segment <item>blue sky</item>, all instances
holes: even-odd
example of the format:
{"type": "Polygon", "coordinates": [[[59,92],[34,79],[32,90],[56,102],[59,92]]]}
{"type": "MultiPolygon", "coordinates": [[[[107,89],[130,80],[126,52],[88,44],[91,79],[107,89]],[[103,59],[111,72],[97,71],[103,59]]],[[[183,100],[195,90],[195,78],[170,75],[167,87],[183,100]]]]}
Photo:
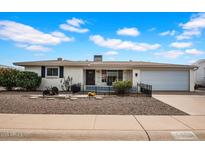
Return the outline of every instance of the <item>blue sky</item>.
{"type": "Polygon", "coordinates": [[[54,59],[61,57],[70,60],[92,60],[94,54],[102,54],[105,61],[106,60],[119,60],[148,61],[170,63],[189,64],[195,61],[195,60],[205,58],[205,13],[0,13],[0,56],[1,60],[0,64],[9,65],[17,61],[26,61],[54,59]]]}

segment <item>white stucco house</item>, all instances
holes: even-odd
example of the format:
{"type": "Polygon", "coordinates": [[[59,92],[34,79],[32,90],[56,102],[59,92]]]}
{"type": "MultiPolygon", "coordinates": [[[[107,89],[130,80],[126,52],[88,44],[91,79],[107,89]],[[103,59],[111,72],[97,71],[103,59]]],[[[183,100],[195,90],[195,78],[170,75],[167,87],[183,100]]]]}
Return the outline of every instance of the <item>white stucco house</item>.
{"type": "Polygon", "coordinates": [[[192,65],[194,65],[198,67],[198,69],[194,71],[195,84],[196,84],[200,85],[205,86],[205,59],[202,59],[197,61],[192,65]]]}
{"type": "Polygon", "coordinates": [[[112,82],[119,80],[131,80],[134,87],[139,83],[143,83],[152,85],[154,91],[194,91],[194,69],[197,67],[193,65],[187,65],[169,64],[149,62],[135,61],[103,61],[102,56],[100,55],[95,55],[93,61],[75,61],[63,60],[61,57],[56,60],[37,61],[23,62],[15,62],[14,65],[21,66],[25,67],[25,71],[30,71],[35,72],[42,77],[42,82],[40,87],[41,91],[47,87],[56,86],[61,89],[60,80],[64,77],[69,76],[73,78],[73,83],[80,83],[84,85],[96,85],[101,86],[112,85],[112,82]]]}

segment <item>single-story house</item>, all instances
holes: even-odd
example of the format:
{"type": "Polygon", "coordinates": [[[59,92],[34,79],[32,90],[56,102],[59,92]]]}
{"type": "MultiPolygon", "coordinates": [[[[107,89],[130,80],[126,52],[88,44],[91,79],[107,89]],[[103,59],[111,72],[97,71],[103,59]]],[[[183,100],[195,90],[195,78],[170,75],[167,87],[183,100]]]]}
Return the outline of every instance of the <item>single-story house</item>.
{"type": "Polygon", "coordinates": [[[168,64],[151,62],[133,61],[103,61],[102,56],[100,55],[95,55],[93,61],[75,61],[63,60],[61,57],[56,60],[37,61],[23,62],[17,62],[13,65],[21,66],[25,67],[25,71],[35,72],[42,77],[42,82],[40,88],[41,90],[47,87],[56,86],[59,88],[61,88],[60,80],[61,81],[63,77],[69,76],[73,78],[73,83],[80,83],[84,85],[92,85],[103,86],[112,85],[113,82],[117,80],[131,80],[134,87],[139,83],[143,83],[152,85],[154,91],[194,91],[194,70],[197,66],[189,65],[168,64]]]}
{"type": "Polygon", "coordinates": [[[205,59],[202,59],[197,61],[192,65],[194,65],[198,67],[198,69],[194,71],[195,84],[196,84],[200,85],[205,86],[205,59]]]}

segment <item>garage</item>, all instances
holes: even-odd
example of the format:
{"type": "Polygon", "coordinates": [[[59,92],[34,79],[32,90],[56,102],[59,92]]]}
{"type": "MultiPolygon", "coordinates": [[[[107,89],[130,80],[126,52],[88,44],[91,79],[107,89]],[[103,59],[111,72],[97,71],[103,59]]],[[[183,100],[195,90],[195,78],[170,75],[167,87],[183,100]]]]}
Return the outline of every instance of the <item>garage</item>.
{"type": "Polygon", "coordinates": [[[158,91],[189,91],[189,71],[154,71],[145,70],[141,71],[141,82],[143,83],[152,85],[153,90],[158,91]]]}

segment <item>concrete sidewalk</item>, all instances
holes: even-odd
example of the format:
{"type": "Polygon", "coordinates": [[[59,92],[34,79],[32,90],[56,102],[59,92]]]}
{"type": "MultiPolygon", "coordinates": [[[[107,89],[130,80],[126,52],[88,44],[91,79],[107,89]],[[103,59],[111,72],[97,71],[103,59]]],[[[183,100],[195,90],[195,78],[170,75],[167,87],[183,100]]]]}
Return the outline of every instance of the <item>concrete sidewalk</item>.
{"type": "Polygon", "coordinates": [[[59,115],[25,114],[0,114],[0,140],[139,140],[143,141],[152,140],[205,140],[205,116],[155,116],[121,115],[59,115]]]}

